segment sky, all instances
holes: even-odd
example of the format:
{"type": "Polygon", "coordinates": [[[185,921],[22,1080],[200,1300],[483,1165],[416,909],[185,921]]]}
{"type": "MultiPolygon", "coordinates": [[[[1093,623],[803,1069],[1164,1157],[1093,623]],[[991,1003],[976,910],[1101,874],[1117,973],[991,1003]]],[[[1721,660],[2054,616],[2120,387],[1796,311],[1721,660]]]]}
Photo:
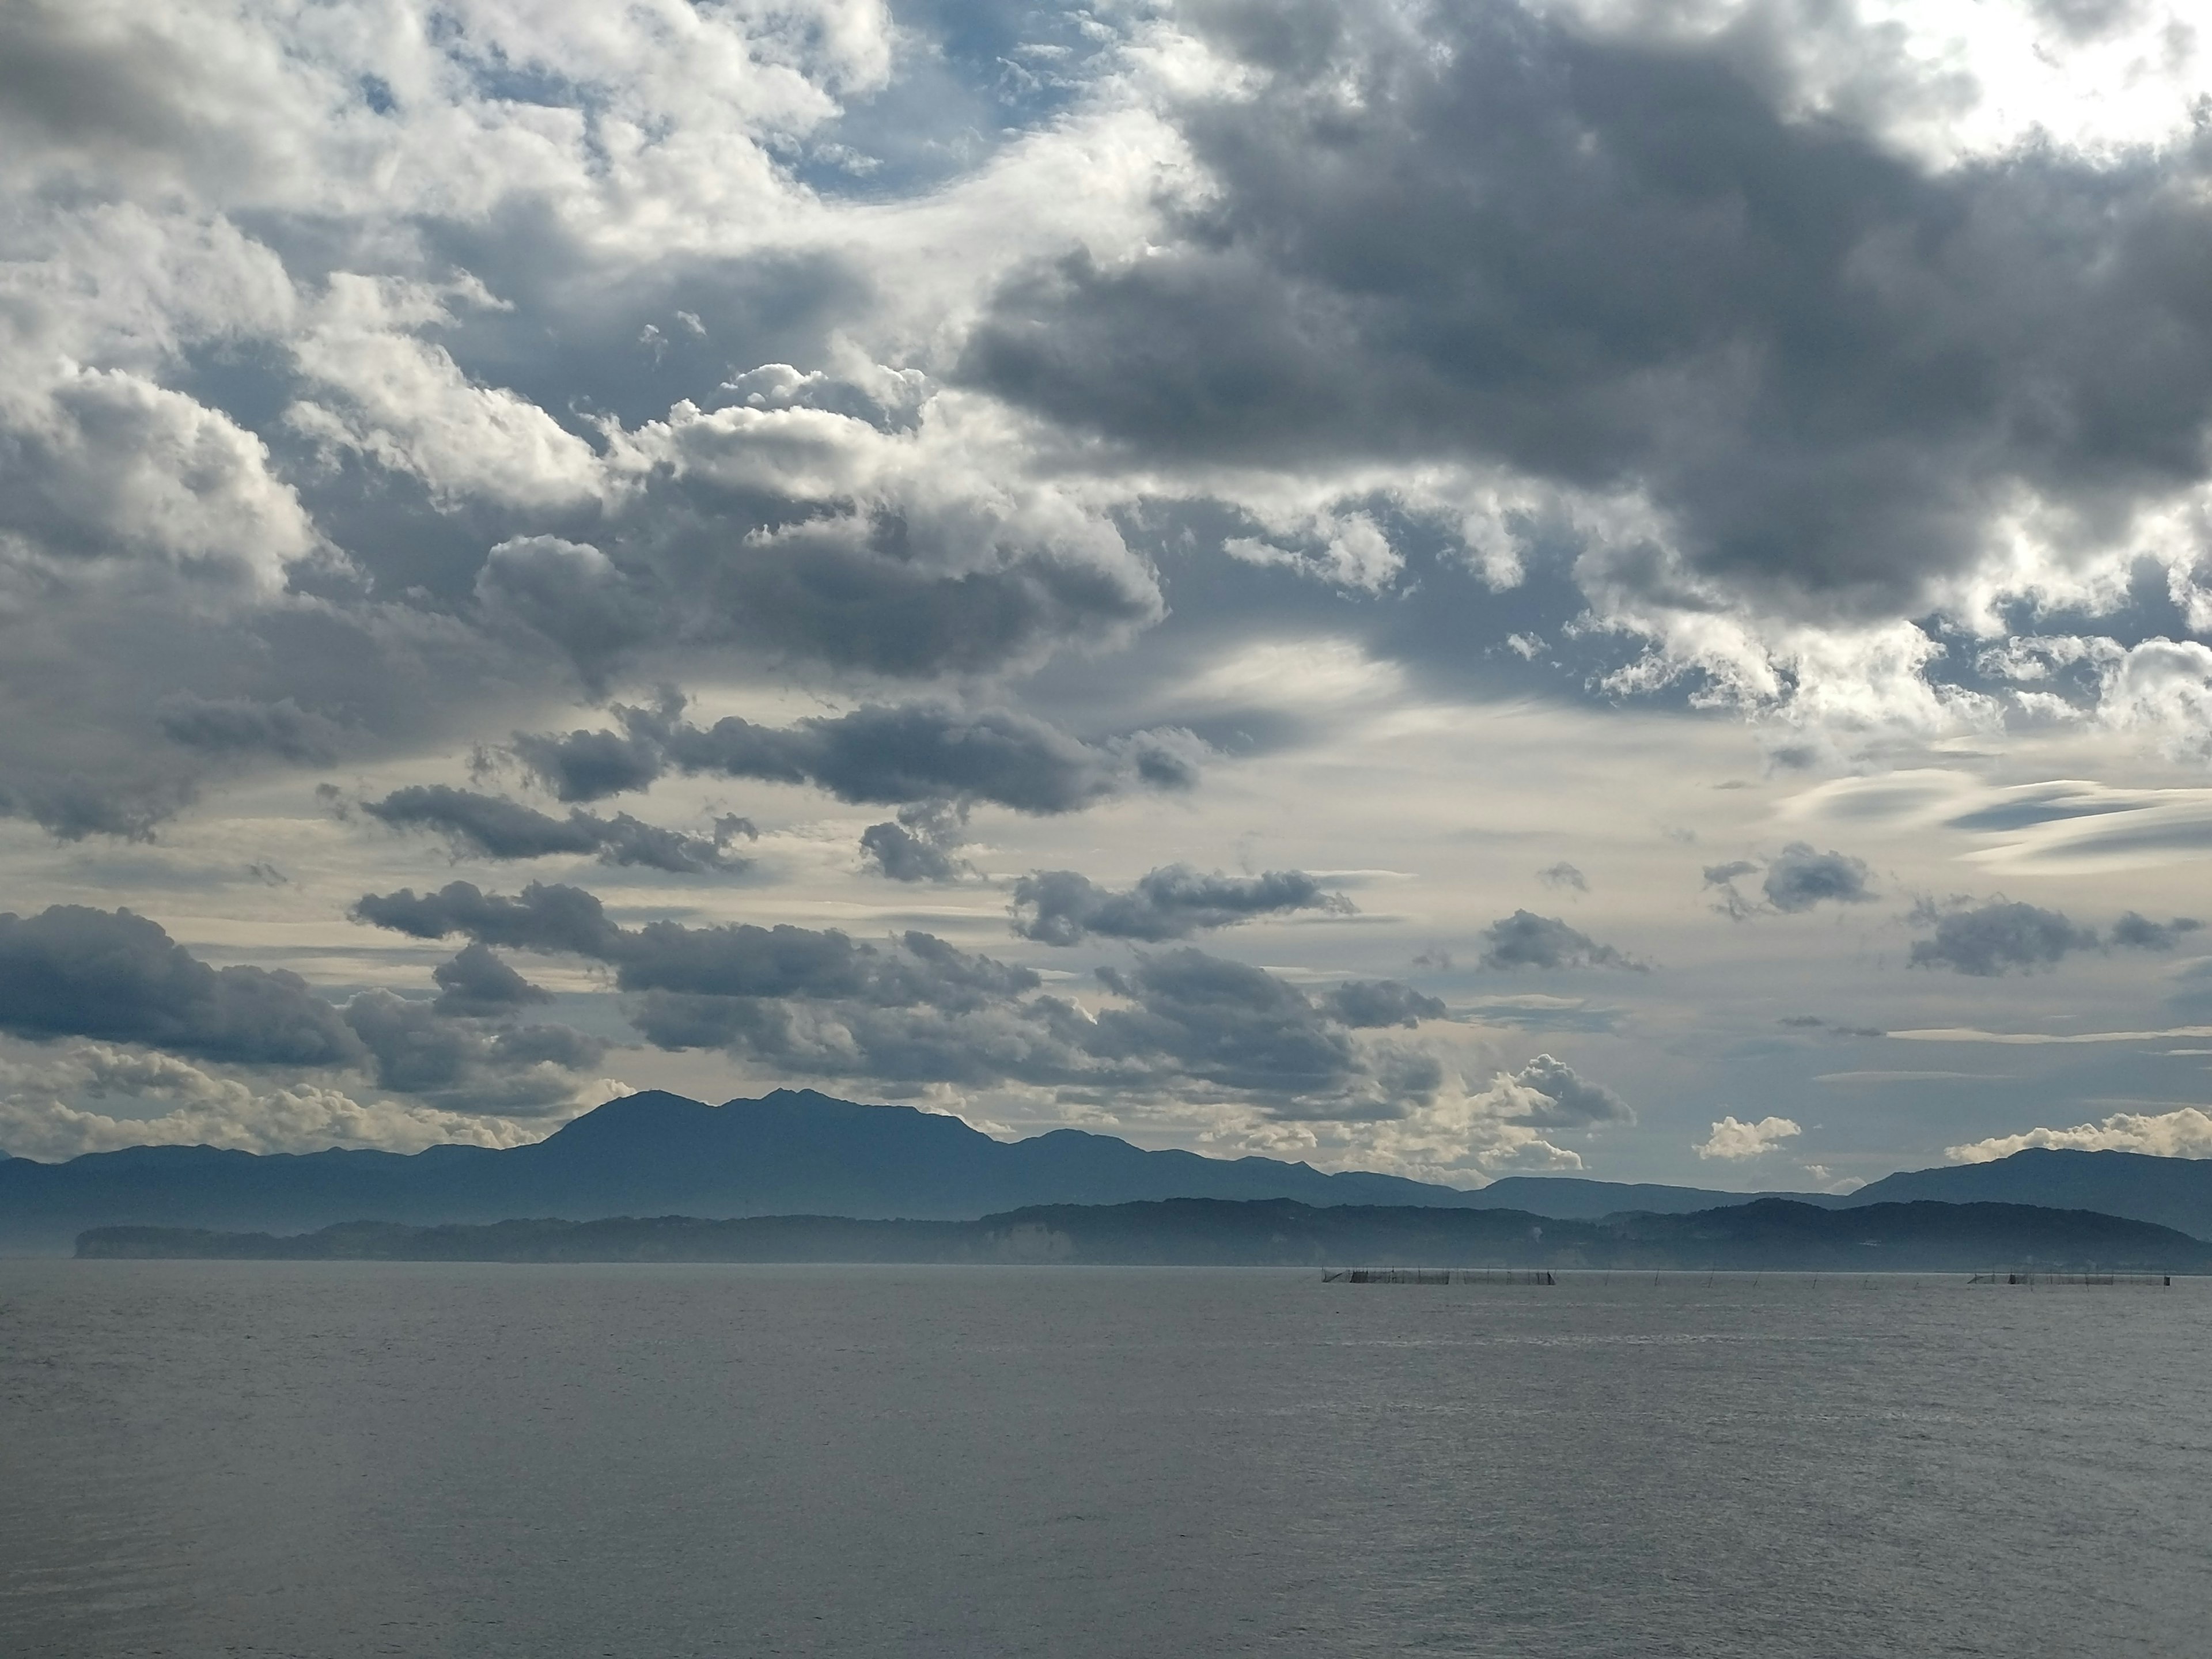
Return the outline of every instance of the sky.
{"type": "Polygon", "coordinates": [[[274,1151],[530,1142],[621,1091],[661,1086],[714,1101],[788,1085],[951,1113],[1002,1137],[1073,1126],[1224,1156],[1258,1153],[1472,1186],[1514,1172],[1809,1191],[2042,1144],[2212,1155],[2212,42],[2194,8],[2154,0],[1533,0],[1447,4],[1218,0],[1051,9],[988,1],[19,0],[0,23],[0,1148],[36,1158],[175,1141],[274,1151]]]}

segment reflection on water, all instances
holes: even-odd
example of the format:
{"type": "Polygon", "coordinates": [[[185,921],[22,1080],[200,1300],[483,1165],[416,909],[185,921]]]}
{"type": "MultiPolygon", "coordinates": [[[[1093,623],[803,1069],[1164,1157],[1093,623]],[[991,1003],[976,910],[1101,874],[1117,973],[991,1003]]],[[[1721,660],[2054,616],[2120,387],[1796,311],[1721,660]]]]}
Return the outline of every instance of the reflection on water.
{"type": "Polygon", "coordinates": [[[0,1261],[0,1653],[551,1656],[1476,1653],[1495,1655],[2197,1654],[2212,1603],[2212,1286],[1991,1290],[1956,1279],[1562,1277],[1558,1286],[1355,1286],[1260,1271],[0,1261]]]}

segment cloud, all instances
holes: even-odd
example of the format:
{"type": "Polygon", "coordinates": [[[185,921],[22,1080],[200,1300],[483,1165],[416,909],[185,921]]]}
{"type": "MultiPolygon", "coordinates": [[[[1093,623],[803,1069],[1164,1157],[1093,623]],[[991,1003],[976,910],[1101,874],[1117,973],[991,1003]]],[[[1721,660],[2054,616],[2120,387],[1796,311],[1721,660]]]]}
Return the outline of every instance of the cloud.
{"type": "Polygon", "coordinates": [[[1741,859],[1704,867],[1704,884],[1724,890],[1717,908],[1737,921],[1747,920],[1762,910],[1782,914],[1802,914],[1825,900],[1846,904],[1869,902],[1875,896],[1869,884],[1870,872],[1863,861],[1836,851],[1818,852],[1808,842],[1790,842],[1769,863],[1741,859]],[[1764,907],[1747,901],[1733,884],[1765,869],[1764,907]]]}
{"type": "Polygon", "coordinates": [[[1767,901],[1776,910],[1790,914],[1805,912],[1824,900],[1849,904],[1869,902],[1875,896],[1869,885],[1869,869],[1863,861],[1838,852],[1816,852],[1808,843],[1791,842],[1768,865],[1762,889],[1767,901]]]}
{"type": "Polygon", "coordinates": [[[526,1116],[573,1106],[580,1074],[598,1066],[608,1045],[602,1040],[560,1024],[494,1025],[453,1016],[440,1006],[377,989],[357,994],[346,1006],[343,1017],[368,1053],[371,1074],[378,1086],[453,1107],[526,1116]]]}
{"type": "Polygon", "coordinates": [[[936,420],[890,427],[820,406],[735,404],[708,409],[687,399],[616,435],[605,464],[621,508],[598,544],[633,592],[667,593],[653,615],[659,641],[798,654],[848,672],[913,679],[980,674],[1036,664],[1067,641],[1110,645],[1158,621],[1165,609],[1153,574],[1096,502],[1048,480],[1024,477],[1015,456],[1003,456],[1000,422],[970,449],[956,410],[936,420]]]}
{"type": "Polygon", "coordinates": [[[957,853],[965,839],[966,809],[941,802],[927,802],[901,809],[896,821],[868,826],[860,838],[863,853],[887,878],[904,882],[951,882],[969,872],[971,867],[957,853]]]}
{"type": "Polygon", "coordinates": [[[1839,1037],[1878,1038],[1890,1034],[1880,1028],[1850,1024],[1809,1015],[1783,1017],[1776,1023],[1787,1028],[1808,1030],[1828,1030],[1839,1037]]]}
{"type": "Polygon", "coordinates": [[[1525,994],[1484,999],[1462,1007],[1458,1017],[1473,1023],[1525,1030],[1608,1034],[1620,1029],[1625,1012],[1619,1007],[1594,1005],[1586,999],[1525,994]]]}
{"type": "Polygon", "coordinates": [[[1139,957],[1132,969],[1099,969],[1099,981],[1131,1006],[1102,1011],[1082,1046],[1101,1061],[1161,1070],[1264,1100],[1273,1115],[1286,1117],[1390,1116],[1433,1096],[1443,1079],[1437,1060],[1416,1051],[1389,1048],[1364,1053],[1304,992],[1261,969],[1185,947],[1139,957]]]}
{"type": "MultiPolygon", "coordinates": [[[[354,907],[357,919],[421,939],[465,936],[480,945],[577,955],[615,967],[618,988],[629,992],[667,994],[673,998],[847,1000],[884,1006],[925,1005],[951,1007],[1032,990],[1041,982],[1032,971],[957,951],[929,934],[911,932],[883,946],[854,940],[841,931],[737,923],[696,929],[662,921],[627,931],[611,921],[597,896],[574,887],[533,883],[514,897],[484,894],[470,883],[456,882],[433,894],[366,895],[354,907]]],[[[660,1005],[663,1024],[682,1012],[680,1002],[660,1005]]]]}
{"type": "Polygon", "coordinates": [[[1636,1115],[1620,1097],[1607,1088],[1579,1076],[1567,1065],[1547,1054],[1539,1054],[1516,1073],[1498,1073],[1489,1089],[1473,1097],[1486,1114],[1506,1123],[1539,1129],[1588,1128],[1607,1123],[1633,1123],[1636,1115]]]}
{"type": "Polygon", "coordinates": [[[1586,1166],[1580,1153],[1546,1138],[1540,1130],[1499,1117],[1500,1097],[1490,1090],[1468,1095],[1449,1090],[1399,1115],[1351,1127],[1359,1167],[1387,1170],[1418,1179],[1465,1186],[1472,1176],[1486,1180],[1506,1174],[1580,1171],[1586,1166]]]}
{"type": "Polygon", "coordinates": [[[159,924],[124,908],[112,911],[58,904],[30,917],[0,914],[0,1030],[32,1038],[79,1037],[144,1044],[202,1059],[256,1065],[341,1066],[358,1059],[362,1047],[336,1010],[295,974],[247,966],[212,969],[173,941],[159,924]]]}
{"type": "Polygon", "coordinates": [[[1589,890],[1588,882],[1582,871],[1571,863],[1561,860],[1536,872],[1538,878],[1547,885],[1585,892],[1589,890]]]}
{"type": "Polygon", "coordinates": [[[1354,914],[1356,908],[1345,895],[1326,892],[1314,878],[1300,871],[1271,872],[1249,878],[1204,873],[1182,864],[1153,869],[1125,892],[1102,888],[1073,870],[1039,872],[1017,880],[1011,908],[1014,931],[1022,937],[1055,945],[1074,945],[1092,936],[1158,943],[1265,917],[1309,910],[1334,915],[1354,914]]]}
{"type": "Polygon", "coordinates": [[[2212,1037],[2212,1025],[2189,1025],[2157,1029],[2055,1033],[2032,1031],[1995,1032],[1968,1027],[1930,1028],[1891,1030],[1885,1035],[1898,1040],[1945,1042],[1972,1042],[2018,1046],[2073,1045],[2212,1037]]]}
{"type": "Polygon", "coordinates": [[[2212,856],[2212,791],[2197,787],[2129,787],[2067,779],[2000,789],[1974,790],[1958,779],[1950,784],[1953,810],[1940,818],[1945,827],[1972,833],[1985,842],[1968,856],[1988,866],[2053,875],[2171,864],[2212,856]]]}
{"type": "Polygon", "coordinates": [[[341,729],[328,718],[303,709],[289,696],[270,703],[243,697],[209,698],[185,692],[162,700],[160,728],[171,743],[217,757],[267,754],[299,765],[327,764],[336,757],[341,729]]]}
{"type": "Polygon", "coordinates": [[[433,1010],[447,1017],[495,1017],[511,1014],[527,1006],[551,1001],[550,994],[533,984],[481,943],[471,942],[453,957],[433,969],[433,978],[441,989],[433,1010]]]}
{"type": "Polygon", "coordinates": [[[1489,925],[1484,934],[1487,943],[1480,961],[1484,967],[1498,970],[1604,968],[1647,971],[1649,965],[1627,956],[1612,945],[1602,945],[1559,919],[1542,916],[1521,909],[1489,925]]]}
{"type": "MultiPolygon", "coordinates": [[[[893,52],[941,77],[930,27],[829,0],[804,27],[764,14],[633,12],[589,29],[553,15],[471,8],[449,29],[408,0],[390,30],[330,30],[301,15],[185,6],[157,17],[32,3],[6,19],[0,172],[13,216],[0,299],[12,321],[0,360],[0,614],[13,635],[0,672],[0,808],[67,835],[143,835],[193,803],[203,779],[261,767],[483,740],[471,717],[581,686],[596,698],[634,672],[798,664],[928,683],[1038,663],[1062,647],[1109,647],[1164,612],[1150,563],[1121,540],[1109,501],[1035,475],[999,410],[963,421],[922,371],[880,368],[854,342],[884,337],[869,237],[854,244],[805,173],[816,131],[889,78],[893,52]],[[665,364],[639,360],[640,328],[685,342],[665,364]]],[[[999,111],[969,151],[993,150],[1016,121],[999,111]]]]}
{"type": "Polygon", "coordinates": [[[2002,592],[2084,595],[2133,556],[2130,526],[2181,507],[2208,475],[2198,435],[2212,404],[2212,325],[2169,322],[2206,229],[2185,185],[2199,164],[2185,136],[2127,152],[1995,149],[1955,164],[1921,160],[1913,135],[2000,101],[1938,92],[1929,47],[1862,17],[1729,6],[1704,20],[1509,5],[1389,17],[1324,3],[1292,40],[1238,3],[1187,21],[1218,69],[1173,112],[1203,180],[1138,258],[1068,253],[1012,271],[966,346],[965,378],[1161,472],[1274,469],[1401,477],[1415,500],[1434,471],[1465,468],[1464,493],[1514,494],[1579,532],[1576,578],[1603,623],[1654,641],[1652,657],[1613,683],[1632,690],[1688,679],[1719,700],[1797,706],[1813,723],[1873,712],[1942,720],[1964,706],[1925,678],[1941,647],[1910,621],[1947,608],[1994,632],[1990,601],[2002,592]],[[1934,362],[1977,364],[1972,376],[1930,375],[1934,362]]]}
{"type": "Polygon", "coordinates": [[[380,1087],[460,1109],[528,1115],[574,1103],[584,1072],[599,1065],[606,1044],[563,1026],[495,1024],[453,1014],[510,1013],[523,1002],[544,997],[486,954],[444,964],[438,979],[446,994],[434,1004],[369,989],[336,1008],[292,973],[247,966],[213,969],[176,944],[158,924],[134,914],[58,905],[28,919],[0,915],[0,1030],[31,1039],[89,1038],[106,1044],[130,1043],[194,1060],[257,1066],[365,1069],[380,1087]]]}
{"type": "Polygon", "coordinates": [[[1759,1158],[1777,1149],[1783,1142],[1802,1135],[1802,1127],[1790,1119],[1771,1115],[1753,1122],[1743,1122],[1730,1115],[1713,1123],[1709,1137],[1694,1147],[1699,1158],[1743,1161],[1759,1158]]]}
{"type": "Polygon", "coordinates": [[[648,735],[628,730],[576,730],[562,735],[516,733],[512,747],[534,778],[563,802],[597,801],[612,795],[646,789],[661,777],[667,765],[660,746],[648,735]]]}
{"type": "Polygon", "coordinates": [[[556,537],[536,536],[508,539],[492,548],[476,579],[473,591],[483,614],[494,629],[534,635],[565,653],[591,689],[602,688],[611,672],[660,631],[661,616],[647,593],[596,547],[556,537]]]}
{"type": "Polygon", "coordinates": [[[845,802],[875,805],[988,802],[1037,816],[1075,811],[1136,790],[1184,791],[1194,785],[1201,744],[1184,732],[1143,732],[1097,744],[1085,743],[1034,717],[1000,710],[970,714],[932,705],[866,706],[841,716],[814,717],[780,729],[730,716],[704,729],[681,720],[682,700],[671,696],[652,708],[617,707],[622,735],[594,732],[517,736],[514,751],[544,785],[563,801],[593,799],[647,783],[669,771],[815,787],[845,802]]]}
{"type": "MultiPolygon", "coordinates": [[[[1915,914],[1919,920],[1936,923],[1934,938],[1914,943],[1909,960],[1914,966],[1947,966],[1962,973],[1987,976],[2002,974],[2014,967],[2030,969],[2054,965],[2070,952],[2094,948],[2100,943],[2095,931],[2077,927],[2060,913],[2023,903],[1996,900],[1976,907],[1939,913],[1925,904],[1915,914]]],[[[2201,921],[2181,916],[2160,924],[2130,910],[2117,921],[2109,940],[2113,946],[2152,951],[2171,951],[2180,938],[2202,927],[2201,921]]]]}
{"type": "Polygon", "coordinates": [[[469,882],[456,881],[436,891],[418,896],[410,888],[384,895],[364,895],[350,911],[356,920],[418,939],[436,939],[459,934],[483,945],[543,951],[567,951],[604,961],[618,946],[621,933],[595,895],[571,886],[532,883],[514,897],[486,894],[469,882]]]}
{"type": "Polygon", "coordinates": [[[632,933],[616,934],[611,951],[601,957],[616,964],[618,987],[626,991],[668,994],[677,998],[789,999],[848,1001],[883,1007],[928,1006],[949,1010],[970,1008],[1036,989],[1040,981],[1031,969],[960,951],[930,934],[910,931],[882,945],[854,940],[839,930],[732,924],[695,929],[668,922],[652,922],[632,933]]]}
{"type": "MultiPolygon", "coordinates": [[[[23,1057],[0,1056],[0,1138],[15,1154],[52,1161],[142,1145],[209,1146],[257,1153],[308,1153],[339,1145],[411,1153],[437,1144],[511,1146],[539,1139],[551,1125],[405,1101],[362,1098],[325,1085],[297,1082],[270,1089],[221,1075],[170,1055],[89,1042],[23,1057]],[[92,1109],[87,1102],[112,1102],[130,1108],[127,1116],[92,1109]],[[167,1107],[147,1116],[148,1107],[167,1107]]],[[[620,1085],[603,1079],[574,1090],[585,1106],[623,1091],[620,1085]]]]}
{"type": "Polygon", "coordinates": [[[1318,1005],[1337,1021],[1354,1030],[1396,1026],[1414,1027],[1422,1020],[1448,1018],[1450,1013],[1443,1003],[1398,981],[1345,981],[1319,997],[1318,1005]]]}
{"type": "Polygon", "coordinates": [[[511,899],[456,882],[434,894],[366,895],[354,908],[358,919],[422,939],[461,934],[484,945],[580,955],[611,967],[632,1023],[648,1042],[667,1048],[723,1048],[788,1073],[911,1084],[1006,1084],[1152,1097],[1182,1092],[1244,1101],[1280,1119],[1388,1117],[1432,1096],[1443,1079],[1438,1061],[1420,1050],[1353,1037],[1355,1024],[1418,1021],[1442,1006],[1390,981],[1339,988],[1318,1000],[1265,970],[1187,948],[1139,957],[1128,969],[1099,969],[1098,982],[1116,1000],[1094,1012],[1049,993],[1032,969],[967,952],[917,930],[879,942],[856,940],[839,930],[738,923],[695,928],[664,921],[627,930],[613,924],[595,895],[535,883],[511,899]]]}
{"type": "Polygon", "coordinates": [[[2200,957],[2186,964],[2174,974],[2166,1006],[2179,1017],[2202,1018],[2212,1015],[2212,957],[2200,957]]]}
{"type": "Polygon", "coordinates": [[[2110,939],[2115,946],[2162,951],[2172,950],[2181,936],[2201,930],[2204,924],[2196,918],[2175,917],[2165,923],[2156,923],[2134,911],[2128,911],[2114,923],[2110,939]]]}
{"type": "Polygon", "coordinates": [[[1516,1073],[1497,1073],[1487,1088],[1470,1092],[1441,1086],[1389,1115],[1346,1125],[1335,1133],[1358,1149],[1358,1167],[1389,1169],[1417,1179],[1464,1184],[1470,1177],[1492,1178],[1507,1173],[1573,1171],[1585,1167],[1582,1154],[1557,1142],[1563,1131],[1588,1134],[1610,1126],[1633,1124],[1636,1114],[1615,1094],[1547,1054],[1538,1055],[1516,1073]]]}
{"type": "Polygon", "coordinates": [[[647,867],[672,873],[739,872],[750,867],[750,860],[727,852],[727,832],[712,838],[688,836],[641,822],[625,813],[607,819],[576,808],[560,819],[505,799],[441,785],[404,787],[378,801],[362,802],[362,811],[394,827],[424,828],[443,834],[458,848],[498,861],[592,854],[603,864],[647,867]]]}
{"type": "Polygon", "coordinates": [[[1915,967],[1942,967],[1975,976],[1996,976],[2016,968],[2029,970],[2053,966],[2070,952],[2095,948],[2099,939],[2094,931],[2075,926],[2063,914],[2030,904],[1998,899],[1973,907],[1933,915],[1922,911],[1922,919],[1934,921],[1934,935],[1912,944],[1908,962],[1915,967]]]}
{"type": "Polygon", "coordinates": [[[2047,1147],[2088,1151],[2120,1151],[2174,1158],[2212,1158],[2212,1115],[2193,1106],[2157,1115],[2117,1114],[2097,1122],[2062,1128],[2037,1127],[2017,1134],[1994,1137],[1945,1149],[1947,1157],[1956,1163],[1984,1163],[2003,1158],[2027,1149],[2047,1147]]]}

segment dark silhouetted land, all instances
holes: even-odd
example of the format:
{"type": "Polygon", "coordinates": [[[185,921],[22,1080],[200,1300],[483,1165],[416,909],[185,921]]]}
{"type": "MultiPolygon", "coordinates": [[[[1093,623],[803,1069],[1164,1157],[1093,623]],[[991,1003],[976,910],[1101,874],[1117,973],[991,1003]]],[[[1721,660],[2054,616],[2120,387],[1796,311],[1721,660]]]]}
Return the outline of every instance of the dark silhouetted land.
{"type": "Polygon", "coordinates": [[[544,1219],[428,1227],[357,1221],[297,1236],[136,1227],[93,1229],[77,1241],[80,1257],[387,1261],[1054,1263],[1101,1265],[1328,1265],[1799,1271],[1967,1271],[1998,1265],[2052,1271],[2112,1270],[2187,1273],[2212,1270],[2212,1245],[2166,1228],[2094,1213],[2001,1204],[1886,1203],[1839,1212],[1776,1198],[1683,1215],[1632,1214],[1596,1221],[1561,1220],[1515,1211],[1358,1206],[1319,1208],[1287,1200],[1239,1201],[1196,1199],[1102,1206],[1037,1206],[966,1222],[791,1216],[716,1220],[680,1217],[572,1222],[544,1219]]]}

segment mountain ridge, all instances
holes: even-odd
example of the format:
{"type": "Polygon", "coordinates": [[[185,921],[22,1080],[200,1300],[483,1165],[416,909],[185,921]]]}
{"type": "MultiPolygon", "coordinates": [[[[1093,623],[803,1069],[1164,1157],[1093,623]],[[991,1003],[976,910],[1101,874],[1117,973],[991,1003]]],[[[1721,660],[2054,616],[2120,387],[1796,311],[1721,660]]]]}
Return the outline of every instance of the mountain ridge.
{"type": "Polygon", "coordinates": [[[2094,1211],[2212,1238],[2212,1162],[2037,1148],[1996,1163],[1896,1173],[1850,1194],[1742,1193],[1568,1176],[1510,1176],[1471,1191],[1367,1171],[1325,1172],[1297,1162],[1139,1148],[1115,1137],[1070,1127],[1006,1143],[951,1117],[901,1105],[860,1104],[807,1090],[784,1089],[714,1106],[659,1090],[617,1097],[528,1146],[501,1150],[447,1143],[409,1154],[365,1149],[267,1155],[208,1147],[138,1146],[46,1164],[18,1157],[0,1162],[0,1252],[64,1254],[87,1228],[132,1224],[298,1232],[360,1219],[420,1225],[489,1223],[526,1215],[580,1221],[640,1214],[687,1214],[709,1219],[808,1212],[866,1218],[965,1220],[1042,1203],[1102,1204],[1203,1198],[1472,1210],[1512,1209],[1564,1220],[1595,1220],[1625,1212],[1679,1215],[1780,1196],[1821,1210],[1852,1209],[1892,1200],[1997,1201],[2094,1211]]]}

